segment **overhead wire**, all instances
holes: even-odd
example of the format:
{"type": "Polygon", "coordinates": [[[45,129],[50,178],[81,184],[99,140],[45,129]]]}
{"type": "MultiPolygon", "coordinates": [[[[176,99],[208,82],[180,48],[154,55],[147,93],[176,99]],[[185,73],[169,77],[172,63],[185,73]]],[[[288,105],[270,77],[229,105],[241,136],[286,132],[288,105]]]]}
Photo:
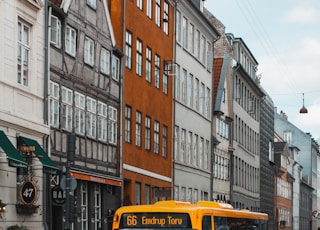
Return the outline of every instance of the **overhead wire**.
{"type": "MultiPolygon", "coordinates": [[[[272,57],[272,60],[276,66],[277,65],[281,75],[280,77],[285,78],[288,85],[287,89],[291,92],[292,95],[297,95],[296,91],[302,93],[293,77],[289,79],[288,76],[292,76],[291,72],[287,65],[279,61],[280,57],[279,53],[270,37],[268,33],[256,12],[252,6],[250,0],[246,0],[238,1],[236,0],[237,5],[247,22],[250,27],[267,54],[272,57]]],[[[274,93],[270,96],[275,95],[274,93]]],[[[262,75],[264,78],[263,74],[262,75]]],[[[269,76],[264,76],[267,77],[269,76]]],[[[276,94],[279,95],[281,94],[276,94]]]]}

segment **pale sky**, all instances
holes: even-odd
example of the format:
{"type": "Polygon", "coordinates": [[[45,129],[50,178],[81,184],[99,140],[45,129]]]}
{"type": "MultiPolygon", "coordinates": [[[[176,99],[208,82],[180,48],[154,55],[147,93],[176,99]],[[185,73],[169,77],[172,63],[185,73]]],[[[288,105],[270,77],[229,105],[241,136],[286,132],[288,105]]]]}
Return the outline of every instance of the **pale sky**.
{"type": "Polygon", "coordinates": [[[305,133],[310,133],[314,139],[320,138],[320,0],[314,0],[206,0],[205,7],[218,19],[224,24],[227,33],[231,33],[236,37],[241,37],[259,63],[258,70],[258,74],[261,74],[261,84],[271,97],[278,112],[282,111],[288,115],[288,120],[305,133]],[[308,110],[308,114],[300,114],[299,111],[303,103],[303,92],[304,94],[304,105],[308,110]]]}

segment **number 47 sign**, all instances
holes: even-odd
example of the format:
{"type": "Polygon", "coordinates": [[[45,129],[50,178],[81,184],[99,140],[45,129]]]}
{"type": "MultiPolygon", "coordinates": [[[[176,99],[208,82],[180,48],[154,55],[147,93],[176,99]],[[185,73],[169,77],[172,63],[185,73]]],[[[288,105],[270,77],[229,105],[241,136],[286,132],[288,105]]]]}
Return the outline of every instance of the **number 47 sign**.
{"type": "Polygon", "coordinates": [[[37,196],[38,191],[36,186],[34,182],[30,181],[25,181],[27,182],[24,182],[20,189],[20,198],[23,204],[27,205],[31,205],[35,203],[37,196]]]}

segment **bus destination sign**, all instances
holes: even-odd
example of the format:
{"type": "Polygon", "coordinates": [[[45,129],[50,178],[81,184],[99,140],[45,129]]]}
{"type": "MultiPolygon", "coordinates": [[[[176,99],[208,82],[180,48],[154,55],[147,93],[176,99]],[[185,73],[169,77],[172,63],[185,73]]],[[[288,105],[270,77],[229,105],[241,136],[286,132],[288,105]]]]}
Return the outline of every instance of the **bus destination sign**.
{"type": "Polygon", "coordinates": [[[191,228],[191,223],[189,215],[186,213],[161,213],[157,212],[155,213],[124,213],[121,218],[120,224],[120,228],[173,228],[177,227],[182,228],[191,228]]]}

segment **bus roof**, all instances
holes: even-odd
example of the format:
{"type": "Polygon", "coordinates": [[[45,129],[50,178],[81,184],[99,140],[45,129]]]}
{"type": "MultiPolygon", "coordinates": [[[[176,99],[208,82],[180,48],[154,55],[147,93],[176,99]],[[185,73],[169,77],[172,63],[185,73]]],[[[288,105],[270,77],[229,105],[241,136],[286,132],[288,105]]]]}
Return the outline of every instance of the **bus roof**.
{"type": "Polygon", "coordinates": [[[209,201],[198,201],[197,203],[193,204],[189,202],[186,202],[170,200],[168,201],[161,201],[154,203],[156,204],[141,205],[123,206],[117,210],[118,214],[124,213],[137,212],[135,213],[142,212],[165,212],[182,213],[186,213],[193,214],[200,211],[206,214],[210,214],[218,216],[230,216],[240,218],[251,218],[254,216],[255,219],[261,219],[266,220],[268,219],[268,215],[264,213],[252,212],[246,209],[244,210],[238,210],[234,209],[232,205],[224,203],[215,202],[209,201]]]}

